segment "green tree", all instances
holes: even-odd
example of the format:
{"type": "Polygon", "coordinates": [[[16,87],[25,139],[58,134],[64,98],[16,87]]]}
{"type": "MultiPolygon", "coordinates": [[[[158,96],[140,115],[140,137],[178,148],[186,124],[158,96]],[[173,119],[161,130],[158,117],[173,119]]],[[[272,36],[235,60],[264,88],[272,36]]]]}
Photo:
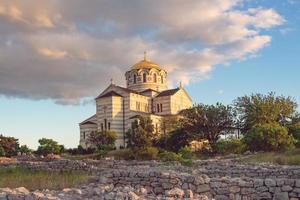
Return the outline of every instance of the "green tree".
{"type": "Polygon", "coordinates": [[[156,141],[155,142],[155,146],[156,146],[169,151],[174,151],[176,152],[180,149],[186,146],[189,146],[190,142],[191,142],[196,139],[195,135],[188,132],[183,128],[179,128],[174,130],[169,133],[161,135],[161,137],[156,141]]]}
{"type": "Polygon", "coordinates": [[[231,106],[226,106],[220,103],[213,105],[209,105],[199,104],[189,109],[184,110],[181,112],[183,124],[183,128],[192,138],[197,140],[202,139],[207,139],[211,143],[215,143],[219,138],[223,134],[225,134],[231,131],[234,124],[235,114],[231,106]]]}
{"type": "Polygon", "coordinates": [[[246,144],[248,149],[254,151],[276,151],[290,149],[294,147],[294,138],[290,135],[288,133],[288,129],[285,127],[277,123],[271,123],[267,124],[257,124],[250,129],[245,135],[243,139],[244,143],[246,144]]]}
{"type": "Polygon", "coordinates": [[[3,156],[5,156],[5,153],[4,149],[0,144],[0,157],[3,156]]]}
{"type": "Polygon", "coordinates": [[[117,138],[117,135],[115,131],[110,131],[106,130],[108,131],[93,132],[89,135],[88,140],[96,149],[100,149],[104,150],[104,149],[113,147],[115,142],[117,138]]]}
{"type": "Polygon", "coordinates": [[[277,96],[272,92],[266,95],[260,94],[253,94],[249,96],[245,96],[237,98],[234,102],[235,107],[238,114],[239,119],[241,128],[243,133],[245,133],[251,129],[251,128],[257,124],[279,123],[281,125],[285,126],[297,113],[296,111],[297,107],[297,103],[291,97],[277,96]]]}
{"type": "Polygon", "coordinates": [[[18,139],[17,139],[13,137],[6,137],[2,135],[0,135],[0,145],[4,150],[6,156],[13,156],[17,155],[17,153],[19,149],[19,144],[18,139]]]}
{"type": "Polygon", "coordinates": [[[61,148],[59,144],[55,141],[51,139],[43,138],[38,141],[40,145],[38,146],[37,153],[41,155],[47,155],[52,153],[55,154],[59,154],[61,150],[61,148]]]}
{"type": "Polygon", "coordinates": [[[142,117],[142,116],[138,118],[140,119],[134,121],[131,126],[131,130],[130,128],[126,133],[127,144],[129,148],[144,148],[152,146],[152,141],[153,141],[155,137],[153,124],[152,123],[152,119],[151,121],[150,117],[142,117]]]}
{"type": "Polygon", "coordinates": [[[181,123],[180,117],[177,115],[169,115],[171,116],[166,116],[162,118],[160,122],[161,124],[162,135],[163,134],[167,134],[177,129],[181,128],[182,124],[181,123]]]}
{"type": "Polygon", "coordinates": [[[21,145],[19,149],[19,152],[23,154],[29,154],[33,151],[26,145],[21,145]]]}

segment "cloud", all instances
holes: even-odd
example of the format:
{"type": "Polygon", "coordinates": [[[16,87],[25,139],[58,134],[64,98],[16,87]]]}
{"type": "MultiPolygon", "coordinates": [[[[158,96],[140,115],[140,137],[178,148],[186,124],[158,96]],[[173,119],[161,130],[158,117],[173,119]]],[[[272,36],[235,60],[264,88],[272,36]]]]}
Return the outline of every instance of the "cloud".
{"type": "Polygon", "coordinates": [[[60,104],[76,104],[86,98],[95,96],[106,87],[110,79],[119,80],[118,84],[124,84],[124,73],[133,64],[142,58],[143,51],[148,50],[149,58],[158,63],[168,70],[170,85],[177,85],[180,80],[184,84],[209,78],[216,65],[227,64],[232,60],[242,60],[251,57],[271,42],[271,38],[265,31],[284,23],[285,19],[273,9],[259,7],[250,9],[242,6],[243,0],[204,0],[200,1],[192,0],[166,0],[162,1],[140,0],[125,1],[115,0],[73,0],[71,5],[68,1],[54,0],[50,1],[24,0],[2,0],[0,6],[0,95],[12,97],[36,99],[51,99],[60,104]]]}

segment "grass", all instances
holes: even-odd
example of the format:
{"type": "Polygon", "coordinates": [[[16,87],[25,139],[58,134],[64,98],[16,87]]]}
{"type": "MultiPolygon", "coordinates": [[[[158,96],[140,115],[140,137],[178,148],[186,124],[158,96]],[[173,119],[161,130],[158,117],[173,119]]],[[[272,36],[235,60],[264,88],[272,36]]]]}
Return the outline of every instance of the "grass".
{"type": "Polygon", "coordinates": [[[77,155],[63,154],[61,157],[65,159],[72,160],[80,160],[93,159],[95,156],[95,154],[78,155],[77,155]]]}
{"type": "Polygon", "coordinates": [[[10,167],[12,168],[0,169],[0,188],[4,188],[7,187],[11,188],[24,187],[30,190],[45,189],[60,190],[58,189],[69,188],[81,184],[88,182],[90,175],[88,172],[78,171],[71,171],[59,172],[40,170],[34,170],[28,169],[21,167],[10,167]]]}
{"type": "Polygon", "coordinates": [[[262,163],[266,162],[275,164],[284,165],[300,165],[300,149],[294,149],[296,150],[292,150],[283,152],[270,152],[258,153],[256,154],[243,159],[244,162],[255,163],[262,163]]]}

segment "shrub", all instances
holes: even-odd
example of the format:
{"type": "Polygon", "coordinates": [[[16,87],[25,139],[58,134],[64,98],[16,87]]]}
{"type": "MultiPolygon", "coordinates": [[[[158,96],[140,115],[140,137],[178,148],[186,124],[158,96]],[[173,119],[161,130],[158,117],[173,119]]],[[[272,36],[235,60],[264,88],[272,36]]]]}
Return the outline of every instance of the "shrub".
{"type": "Polygon", "coordinates": [[[101,158],[105,157],[108,153],[109,152],[115,149],[116,148],[112,145],[103,145],[102,147],[101,145],[101,149],[100,147],[96,152],[97,155],[96,156],[97,158],[101,158]]]}
{"type": "Polygon", "coordinates": [[[183,159],[181,162],[182,165],[190,167],[193,165],[193,160],[191,159],[183,159]]]}
{"type": "Polygon", "coordinates": [[[18,139],[17,139],[13,137],[6,137],[2,135],[0,135],[0,145],[4,150],[6,156],[13,156],[17,155],[17,153],[19,149],[19,144],[18,139]]]}
{"type": "Polygon", "coordinates": [[[27,145],[24,145],[20,146],[19,152],[23,154],[28,154],[32,153],[32,151],[27,145]]]}
{"type": "Polygon", "coordinates": [[[154,138],[155,134],[154,133],[154,127],[151,119],[149,118],[151,117],[139,117],[137,121],[136,119],[131,125],[131,128],[126,132],[127,146],[130,148],[137,148],[141,149],[143,148],[152,146],[152,142],[154,138]]]}
{"type": "Polygon", "coordinates": [[[165,162],[170,161],[179,161],[179,162],[183,160],[181,156],[182,155],[177,154],[173,152],[163,151],[165,152],[163,152],[159,154],[159,158],[160,160],[165,162]]]}
{"type": "Polygon", "coordinates": [[[5,153],[4,149],[0,144],[0,157],[3,156],[5,156],[5,153]]]}
{"type": "Polygon", "coordinates": [[[40,145],[39,145],[37,150],[37,154],[41,155],[45,155],[53,153],[54,154],[59,154],[61,149],[59,148],[61,148],[59,144],[55,141],[51,139],[50,139],[43,138],[38,141],[40,145]]]}
{"type": "Polygon", "coordinates": [[[200,155],[201,156],[206,156],[204,157],[209,156],[210,156],[214,154],[213,150],[210,144],[208,143],[204,143],[202,147],[201,146],[201,150],[200,148],[196,153],[200,155]]]}
{"type": "Polygon", "coordinates": [[[252,151],[276,151],[290,149],[294,148],[294,138],[288,134],[288,129],[276,123],[271,123],[269,124],[258,124],[256,125],[247,132],[243,139],[243,140],[247,146],[248,149],[252,151]]]}
{"type": "Polygon", "coordinates": [[[89,142],[97,149],[101,149],[106,148],[107,145],[114,145],[115,142],[117,138],[117,135],[115,131],[101,131],[99,132],[92,132],[88,138],[89,142]]]}
{"type": "Polygon", "coordinates": [[[139,149],[135,150],[136,159],[141,160],[153,160],[157,159],[158,155],[159,152],[157,148],[153,147],[145,147],[147,148],[139,149]]]}
{"type": "Polygon", "coordinates": [[[192,159],[193,157],[193,153],[191,148],[189,147],[182,147],[179,151],[178,153],[183,157],[181,158],[188,159],[192,159]]]}
{"type": "Polygon", "coordinates": [[[233,154],[240,154],[244,152],[246,147],[245,146],[241,139],[231,138],[227,139],[221,139],[214,144],[213,147],[213,151],[218,154],[224,154],[222,155],[233,154]]]}
{"type": "Polygon", "coordinates": [[[193,138],[190,133],[186,131],[182,128],[178,128],[180,129],[175,129],[175,130],[167,134],[163,134],[156,142],[155,140],[155,146],[164,149],[168,151],[172,151],[176,152],[180,149],[186,146],[188,146],[193,139],[191,138],[193,138]]]}

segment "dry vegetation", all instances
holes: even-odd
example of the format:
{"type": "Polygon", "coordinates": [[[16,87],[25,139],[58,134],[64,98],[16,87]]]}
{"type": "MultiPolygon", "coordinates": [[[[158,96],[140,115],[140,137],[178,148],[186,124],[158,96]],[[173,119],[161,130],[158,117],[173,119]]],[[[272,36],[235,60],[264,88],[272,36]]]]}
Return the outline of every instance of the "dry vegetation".
{"type": "Polygon", "coordinates": [[[10,187],[9,188],[25,187],[30,190],[42,189],[46,188],[55,190],[72,187],[81,184],[88,182],[90,176],[87,172],[77,171],[56,172],[52,171],[38,170],[32,170],[20,167],[14,167],[10,168],[6,168],[0,169],[0,188],[10,187]]]}

